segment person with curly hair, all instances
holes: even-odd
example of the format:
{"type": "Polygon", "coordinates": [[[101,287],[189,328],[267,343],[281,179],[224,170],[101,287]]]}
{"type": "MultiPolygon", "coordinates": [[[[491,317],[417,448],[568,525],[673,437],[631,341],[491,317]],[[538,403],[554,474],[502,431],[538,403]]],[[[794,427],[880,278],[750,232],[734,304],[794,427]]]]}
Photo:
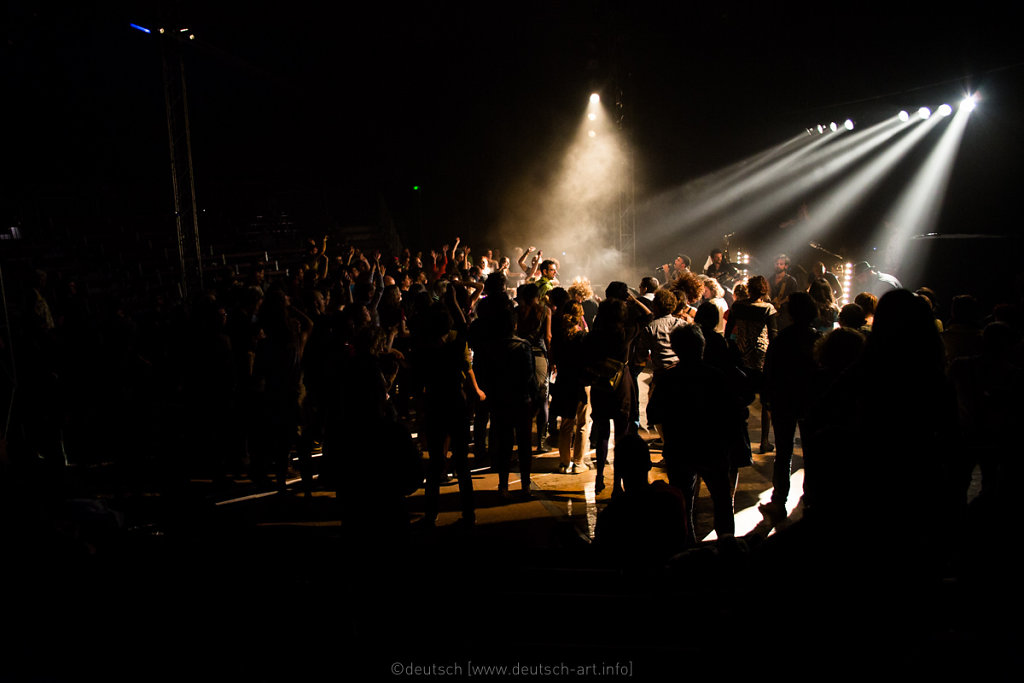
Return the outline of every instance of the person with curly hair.
{"type": "Polygon", "coordinates": [[[748,299],[735,302],[731,308],[725,331],[726,339],[736,346],[739,352],[746,372],[752,379],[756,391],[761,397],[761,431],[760,452],[764,454],[774,451],[774,446],[769,440],[770,408],[763,397],[761,383],[765,357],[769,345],[778,333],[777,318],[778,312],[768,299],[769,293],[769,284],[764,276],[756,275],[747,282],[748,299]]]}

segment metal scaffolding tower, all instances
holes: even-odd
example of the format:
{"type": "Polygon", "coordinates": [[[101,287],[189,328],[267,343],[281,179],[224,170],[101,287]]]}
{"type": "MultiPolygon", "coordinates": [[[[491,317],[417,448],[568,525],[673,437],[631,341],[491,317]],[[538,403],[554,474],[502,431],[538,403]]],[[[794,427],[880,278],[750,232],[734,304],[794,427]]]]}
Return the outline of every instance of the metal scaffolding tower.
{"type": "Polygon", "coordinates": [[[628,143],[622,92],[618,90],[616,100],[616,122],[622,140],[627,143],[623,146],[626,150],[625,166],[625,181],[619,195],[617,204],[618,246],[623,259],[623,266],[632,269],[636,269],[636,237],[634,154],[632,145],[628,143]]]}
{"type": "Polygon", "coordinates": [[[160,29],[158,36],[160,45],[168,135],[180,274],[180,288],[182,297],[186,298],[203,288],[202,262],[198,221],[184,62],[182,54],[182,45],[194,36],[185,29],[160,29]]]}

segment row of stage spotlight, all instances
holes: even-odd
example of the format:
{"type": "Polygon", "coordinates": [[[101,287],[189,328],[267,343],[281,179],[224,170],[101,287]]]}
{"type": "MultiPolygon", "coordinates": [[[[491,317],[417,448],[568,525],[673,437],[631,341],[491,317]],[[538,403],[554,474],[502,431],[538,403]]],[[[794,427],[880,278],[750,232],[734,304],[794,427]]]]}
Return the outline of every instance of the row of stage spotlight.
{"type": "MultiPolygon", "coordinates": [[[[856,126],[852,119],[848,119],[843,123],[832,122],[828,124],[820,124],[806,130],[809,135],[820,135],[830,132],[837,132],[841,127],[851,132],[856,126]]],[[[932,116],[933,112],[929,107],[921,106],[914,115],[905,110],[898,112],[899,121],[908,122],[914,116],[921,120],[926,120],[932,116]]],[[[960,102],[960,108],[968,112],[973,110],[976,106],[977,101],[975,95],[970,95],[960,102]]],[[[948,104],[942,104],[935,110],[936,114],[945,117],[950,116],[953,112],[952,106],[948,104]]]]}

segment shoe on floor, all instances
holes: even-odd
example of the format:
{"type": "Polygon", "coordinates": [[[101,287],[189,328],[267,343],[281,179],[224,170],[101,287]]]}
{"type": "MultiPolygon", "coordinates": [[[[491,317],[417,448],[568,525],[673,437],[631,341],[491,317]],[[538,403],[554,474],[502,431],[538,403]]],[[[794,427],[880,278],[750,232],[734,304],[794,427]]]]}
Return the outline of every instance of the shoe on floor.
{"type": "Polygon", "coordinates": [[[588,465],[584,461],[579,463],[572,463],[570,467],[570,472],[573,474],[578,474],[582,472],[586,471],[590,469],[588,465]]]}
{"type": "Polygon", "coordinates": [[[759,451],[760,454],[767,454],[775,451],[775,445],[771,443],[767,443],[765,444],[761,444],[759,451]]]}
{"type": "Polygon", "coordinates": [[[562,474],[566,474],[570,472],[571,465],[561,464],[560,463],[558,471],[562,474]]]}

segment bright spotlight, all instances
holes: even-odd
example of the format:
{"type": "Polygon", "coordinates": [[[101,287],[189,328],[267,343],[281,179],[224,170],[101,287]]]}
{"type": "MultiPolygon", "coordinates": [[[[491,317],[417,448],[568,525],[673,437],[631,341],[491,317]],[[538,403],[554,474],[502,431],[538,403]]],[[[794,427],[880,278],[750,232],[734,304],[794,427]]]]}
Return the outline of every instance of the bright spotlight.
{"type": "Polygon", "coordinates": [[[595,105],[599,104],[600,102],[600,98],[599,94],[595,93],[593,93],[590,97],[590,104],[595,105]]]}
{"type": "Polygon", "coordinates": [[[927,107],[922,107],[917,111],[918,115],[922,120],[926,120],[930,118],[932,111],[927,107]]]}
{"type": "Polygon", "coordinates": [[[825,129],[823,125],[819,124],[817,127],[817,131],[819,134],[823,134],[825,129]]]}
{"type": "Polygon", "coordinates": [[[851,119],[847,119],[844,123],[844,127],[847,131],[851,131],[854,130],[854,123],[851,119]]]}
{"type": "Polygon", "coordinates": [[[952,107],[948,104],[943,104],[937,109],[937,113],[944,117],[949,117],[952,113],[952,107]]]}
{"type": "Polygon", "coordinates": [[[592,121],[596,120],[597,116],[594,112],[588,114],[588,119],[592,121]]]}
{"type": "Polygon", "coordinates": [[[977,103],[976,99],[974,95],[970,95],[963,100],[960,104],[960,109],[969,112],[974,110],[977,103]]]}
{"type": "Polygon", "coordinates": [[[909,121],[910,116],[908,112],[904,110],[901,110],[898,115],[899,120],[903,122],[905,122],[909,121]]]}
{"type": "Polygon", "coordinates": [[[838,130],[838,126],[836,122],[831,122],[829,127],[832,132],[836,132],[838,130]]]}

